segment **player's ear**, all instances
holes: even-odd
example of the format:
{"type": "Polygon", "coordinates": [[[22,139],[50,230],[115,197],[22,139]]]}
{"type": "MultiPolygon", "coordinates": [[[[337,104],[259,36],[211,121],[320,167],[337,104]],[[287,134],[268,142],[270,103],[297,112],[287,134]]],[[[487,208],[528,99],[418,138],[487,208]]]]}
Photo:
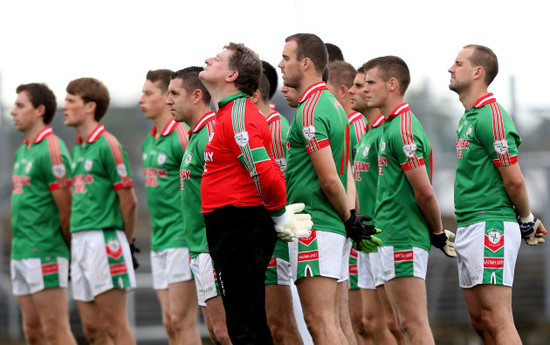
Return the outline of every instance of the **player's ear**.
{"type": "Polygon", "coordinates": [[[474,77],[473,75],[474,80],[478,79],[482,79],[484,76],[485,72],[483,67],[481,66],[476,66],[474,69],[474,77]]]}
{"type": "Polygon", "coordinates": [[[392,78],[391,77],[387,83],[388,87],[389,87],[390,91],[396,91],[399,87],[399,83],[397,79],[393,77],[392,78]]]}
{"type": "Polygon", "coordinates": [[[229,82],[234,82],[238,77],[238,71],[236,70],[231,70],[229,74],[226,77],[226,81],[229,82]]]}

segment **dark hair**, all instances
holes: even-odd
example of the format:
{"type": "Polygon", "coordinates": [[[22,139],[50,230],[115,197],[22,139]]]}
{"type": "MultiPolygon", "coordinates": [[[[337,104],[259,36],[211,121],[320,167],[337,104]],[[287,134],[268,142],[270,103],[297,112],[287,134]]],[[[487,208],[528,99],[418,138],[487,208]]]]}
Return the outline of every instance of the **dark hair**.
{"type": "Polygon", "coordinates": [[[154,83],[158,82],[159,80],[159,87],[163,93],[166,93],[168,90],[170,79],[170,77],[172,73],[172,71],[167,69],[159,69],[157,70],[149,70],[146,76],[146,80],[148,80],[154,83]]]}
{"type": "Polygon", "coordinates": [[[499,67],[498,66],[498,60],[496,55],[490,48],[480,45],[471,44],[463,47],[466,48],[474,48],[472,55],[468,58],[472,66],[479,66],[483,67],[485,73],[485,77],[484,81],[488,87],[497,75],[499,67]]]}
{"type": "Polygon", "coordinates": [[[378,67],[378,75],[385,81],[395,78],[399,82],[401,94],[403,96],[410,83],[410,73],[408,67],[404,61],[404,60],[396,56],[384,56],[369,60],[367,63],[366,62],[363,66],[364,71],[367,72],[373,68],[378,67]]]}
{"type": "Polygon", "coordinates": [[[77,95],[81,97],[85,103],[94,102],[96,103],[96,109],[94,115],[95,120],[99,122],[105,114],[109,106],[110,100],[110,96],[107,88],[102,82],[94,78],[80,78],[71,81],[66,88],[66,92],[73,95],[77,95]]]}
{"type": "Polygon", "coordinates": [[[356,73],[355,68],[350,64],[344,61],[335,61],[328,64],[329,76],[329,82],[337,86],[344,85],[350,89],[353,85],[354,80],[356,73]]]}
{"type": "MultiPolygon", "coordinates": [[[[269,99],[273,98],[278,86],[278,76],[275,68],[270,64],[267,61],[261,60],[262,63],[263,73],[266,76],[269,83],[270,88],[269,93],[269,99]]],[[[261,85],[261,80],[260,83],[261,85]]]]}
{"type": "Polygon", "coordinates": [[[262,64],[257,54],[243,44],[231,42],[223,48],[233,51],[233,53],[229,56],[228,67],[237,71],[239,75],[235,81],[235,86],[241,91],[251,96],[252,96],[257,89],[260,81],[260,77],[262,73],[262,64]]]}
{"type": "Polygon", "coordinates": [[[26,92],[30,101],[35,109],[36,108],[44,104],[45,111],[43,116],[43,120],[44,124],[50,124],[54,117],[57,107],[56,97],[52,91],[48,86],[42,83],[31,83],[27,84],[23,84],[19,85],[16,89],[16,93],[26,92]]]}
{"type": "Polygon", "coordinates": [[[172,72],[170,76],[171,80],[178,78],[182,80],[182,85],[188,94],[192,93],[193,91],[197,89],[201,90],[202,94],[202,99],[205,104],[210,104],[211,97],[208,91],[203,84],[199,77],[199,73],[204,70],[202,67],[192,66],[180,70],[176,72],[172,72]]]}
{"type": "Polygon", "coordinates": [[[330,64],[330,62],[339,61],[344,61],[344,59],[343,54],[341,50],[337,45],[330,43],[325,43],[326,48],[328,53],[328,58],[330,64]]]}
{"type": "Polygon", "coordinates": [[[269,93],[270,95],[270,86],[269,81],[266,75],[262,73],[260,80],[259,86],[258,87],[258,91],[260,91],[260,96],[263,103],[269,103],[270,98],[269,93]]]}
{"type": "Polygon", "coordinates": [[[318,75],[322,75],[326,68],[328,63],[328,54],[327,49],[323,41],[319,37],[314,34],[306,33],[297,33],[286,38],[285,42],[294,41],[297,43],[296,53],[298,61],[308,58],[313,62],[318,75]]]}

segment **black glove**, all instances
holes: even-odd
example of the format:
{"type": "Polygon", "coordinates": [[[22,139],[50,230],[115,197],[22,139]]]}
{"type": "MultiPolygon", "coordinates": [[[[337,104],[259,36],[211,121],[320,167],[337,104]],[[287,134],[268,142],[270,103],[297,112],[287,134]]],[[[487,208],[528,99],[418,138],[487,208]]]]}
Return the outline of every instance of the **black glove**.
{"type": "Polygon", "coordinates": [[[456,258],[457,256],[454,246],[454,242],[452,242],[455,238],[455,234],[449,230],[445,230],[441,233],[437,234],[430,232],[430,240],[431,244],[437,248],[441,249],[445,255],[452,258],[456,258]]]}
{"type": "Polygon", "coordinates": [[[136,269],[140,266],[138,261],[135,255],[135,253],[140,253],[141,251],[139,247],[135,244],[135,237],[132,241],[132,242],[130,245],[131,257],[132,255],[133,268],[136,269]]]}
{"type": "Polygon", "coordinates": [[[355,210],[350,210],[350,218],[346,221],[344,223],[346,230],[347,236],[355,243],[359,243],[363,240],[371,240],[371,235],[376,234],[376,229],[374,225],[369,224],[365,224],[364,222],[373,220],[368,216],[357,214],[355,210]]]}

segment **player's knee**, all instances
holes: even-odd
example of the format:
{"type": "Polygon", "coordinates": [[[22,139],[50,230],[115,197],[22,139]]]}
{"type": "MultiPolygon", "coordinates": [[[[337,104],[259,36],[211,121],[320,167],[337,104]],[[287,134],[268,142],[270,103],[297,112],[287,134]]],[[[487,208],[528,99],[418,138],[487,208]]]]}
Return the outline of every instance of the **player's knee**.
{"type": "Polygon", "coordinates": [[[32,322],[25,322],[23,325],[23,329],[28,343],[32,345],[33,344],[37,344],[41,342],[44,338],[45,336],[42,326],[39,321],[38,323],[32,322]]]}

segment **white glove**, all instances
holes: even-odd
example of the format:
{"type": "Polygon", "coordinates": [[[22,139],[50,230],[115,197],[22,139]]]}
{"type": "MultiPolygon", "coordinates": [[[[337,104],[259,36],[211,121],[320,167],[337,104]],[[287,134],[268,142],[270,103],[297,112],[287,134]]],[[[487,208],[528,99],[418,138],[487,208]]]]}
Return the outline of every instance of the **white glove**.
{"type": "Polygon", "coordinates": [[[285,208],[285,212],[283,215],[276,217],[272,217],[275,224],[275,229],[280,239],[286,242],[290,242],[297,238],[307,237],[311,234],[311,230],[313,225],[310,214],[304,213],[298,214],[296,213],[304,210],[306,204],[300,203],[287,205],[285,208]]]}
{"type": "Polygon", "coordinates": [[[522,237],[528,245],[533,246],[546,242],[542,236],[547,235],[547,231],[541,221],[531,213],[526,217],[518,217],[518,221],[522,235],[522,237]]]}

